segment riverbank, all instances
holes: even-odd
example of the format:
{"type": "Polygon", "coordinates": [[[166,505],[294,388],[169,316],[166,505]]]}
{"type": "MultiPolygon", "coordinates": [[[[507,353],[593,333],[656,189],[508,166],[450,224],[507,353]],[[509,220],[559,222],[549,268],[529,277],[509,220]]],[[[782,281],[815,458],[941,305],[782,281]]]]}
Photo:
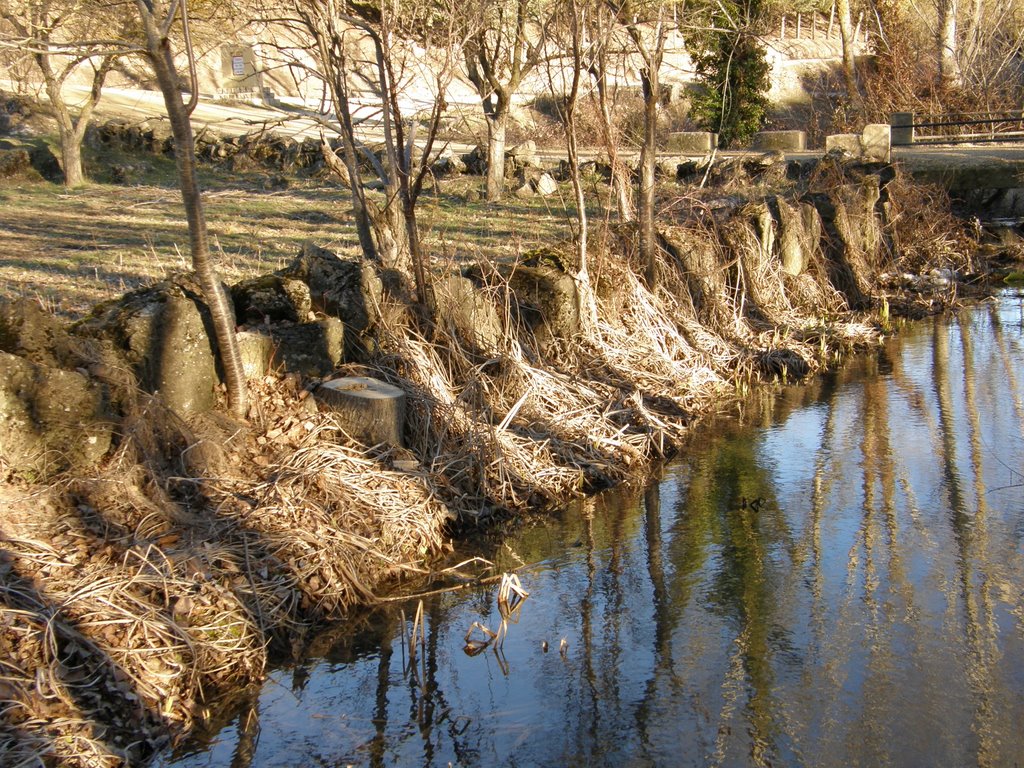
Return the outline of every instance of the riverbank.
{"type": "MultiPolygon", "coordinates": [[[[25,303],[5,302],[3,350],[38,375],[51,369],[81,376],[102,398],[109,426],[99,455],[43,479],[4,463],[3,559],[0,563],[0,683],[4,690],[0,758],[86,766],[140,764],[166,743],[183,737],[226,689],[260,680],[269,655],[295,653],[310,629],[396,588],[413,590],[446,577],[433,571],[459,529],[525,509],[559,505],[571,497],[621,482],[673,452],[696,418],[740,400],[752,385],[807,377],[886,334],[896,315],[942,311],[986,271],[966,230],[950,216],[940,192],[904,182],[892,168],[851,166],[829,160],[796,181],[764,174],[767,168],[723,167],[712,190],[674,185],[663,190],[658,285],[651,291],[642,278],[631,227],[609,223],[590,233],[594,316],[587,319],[571,248],[464,249],[455,217],[436,227],[450,245],[432,266],[440,301],[429,323],[385,274],[342,249],[304,247],[295,261],[280,260],[277,282],[323,297],[300,263],[349,264],[360,286],[378,284],[359,324],[329,302],[301,304],[316,320],[271,318],[264,303],[236,298],[236,311],[253,334],[270,325],[305,326],[334,318],[355,331],[343,362],[330,374],[368,375],[398,386],[406,395],[404,445],[361,446],[347,438],[331,414],[315,404],[321,376],[287,370],[286,361],[249,379],[253,405],[244,423],[215,410],[183,416],[144,389],[117,335],[95,327],[107,310],[71,330],[25,303]]],[[[124,232],[147,227],[145,190],[140,201],[122,205],[124,232]]],[[[550,204],[535,200],[507,204],[525,223],[550,204]]],[[[243,235],[263,240],[267,221],[250,219],[243,235]]],[[[239,200],[237,214],[252,206],[275,207],[274,197],[239,200]]],[[[452,183],[437,206],[466,206],[452,183]]],[[[157,288],[172,295],[181,285],[172,280],[157,288]]],[[[72,441],[49,449],[67,457],[72,441]]]]}

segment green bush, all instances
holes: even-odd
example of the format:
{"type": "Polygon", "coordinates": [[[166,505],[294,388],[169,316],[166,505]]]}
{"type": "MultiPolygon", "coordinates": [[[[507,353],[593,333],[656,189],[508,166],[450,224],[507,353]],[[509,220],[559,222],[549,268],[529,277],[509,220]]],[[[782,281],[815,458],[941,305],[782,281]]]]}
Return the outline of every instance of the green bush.
{"type": "Polygon", "coordinates": [[[732,145],[745,143],[765,124],[769,104],[766,94],[769,87],[770,66],[758,38],[762,25],[761,0],[724,0],[708,6],[698,30],[690,39],[695,67],[704,90],[693,99],[692,117],[700,126],[719,134],[719,147],[724,148],[732,145]]]}

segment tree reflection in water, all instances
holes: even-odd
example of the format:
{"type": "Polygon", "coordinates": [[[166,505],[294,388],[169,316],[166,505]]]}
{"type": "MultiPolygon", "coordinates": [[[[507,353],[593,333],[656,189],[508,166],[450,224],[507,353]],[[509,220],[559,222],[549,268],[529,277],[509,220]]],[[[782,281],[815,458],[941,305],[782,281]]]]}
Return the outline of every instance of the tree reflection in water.
{"type": "Polygon", "coordinates": [[[1024,360],[1024,311],[1018,298],[912,328],[880,350],[804,387],[783,390],[743,421],[719,421],[700,430],[683,456],[641,492],[619,491],[586,501],[560,517],[526,521],[505,541],[481,552],[502,571],[517,569],[530,596],[504,641],[505,667],[489,651],[472,657],[462,654],[463,634],[473,621],[493,626],[500,622],[493,589],[453,593],[426,600],[426,639],[419,680],[403,673],[398,611],[380,613],[356,636],[342,628],[324,638],[301,667],[277,670],[258,698],[247,701],[229,726],[165,762],[183,765],[327,765],[529,766],[880,765],[1012,765],[1024,752],[1024,477],[1024,397],[1015,372],[1024,360]],[[569,644],[565,656],[556,651],[563,636],[569,644]]]}

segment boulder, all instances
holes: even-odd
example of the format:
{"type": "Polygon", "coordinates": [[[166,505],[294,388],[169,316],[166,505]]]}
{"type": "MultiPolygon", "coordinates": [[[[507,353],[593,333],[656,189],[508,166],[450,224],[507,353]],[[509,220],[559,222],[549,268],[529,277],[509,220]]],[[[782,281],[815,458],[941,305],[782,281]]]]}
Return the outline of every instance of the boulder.
{"type": "Polygon", "coordinates": [[[22,149],[0,149],[0,178],[6,178],[19,177],[31,175],[37,175],[32,167],[29,151],[22,149]]]}
{"type": "Polygon", "coordinates": [[[306,241],[297,257],[287,266],[276,273],[279,277],[301,281],[308,286],[313,311],[339,318],[356,333],[364,333],[379,320],[379,308],[383,293],[383,282],[372,264],[357,256],[343,256],[306,241]]]}
{"type": "Polygon", "coordinates": [[[307,241],[298,255],[290,264],[276,273],[279,277],[303,282],[308,288],[313,311],[342,320],[346,329],[345,337],[346,353],[356,353],[360,345],[380,319],[380,308],[383,296],[383,281],[375,266],[361,257],[340,255],[307,241]]]}
{"type": "Polygon", "coordinates": [[[308,378],[322,378],[335,370],[343,359],[345,335],[345,326],[338,318],[328,317],[315,322],[292,325],[272,325],[269,330],[273,348],[270,366],[291,373],[296,373],[308,378]]]}
{"type": "Polygon", "coordinates": [[[876,211],[881,193],[879,176],[867,173],[859,182],[836,186],[829,195],[833,210],[829,223],[834,229],[838,246],[834,262],[838,270],[834,283],[841,288],[854,308],[860,308],[869,304],[874,277],[879,266],[883,240],[880,221],[876,211]]]}
{"type": "Polygon", "coordinates": [[[470,152],[461,156],[460,158],[466,167],[468,173],[474,175],[483,175],[487,174],[488,160],[487,146],[478,145],[470,152]]]}
{"type": "Polygon", "coordinates": [[[533,184],[534,189],[538,195],[545,197],[555,194],[558,190],[558,185],[554,178],[549,173],[542,173],[533,184]]]}
{"type": "MultiPolygon", "coordinates": [[[[515,314],[522,324],[531,331],[543,346],[555,341],[566,341],[578,335],[580,328],[579,301],[575,282],[571,276],[557,267],[540,262],[536,267],[523,264],[511,264],[496,265],[497,272],[507,280],[515,314]]],[[[466,276],[474,280],[482,278],[478,268],[467,270],[466,276]]]]}
{"type": "Polygon", "coordinates": [[[512,159],[515,169],[526,167],[538,167],[537,146],[533,140],[528,140],[512,147],[506,151],[505,155],[507,159],[512,159]]]}
{"type": "Polygon", "coordinates": [[[812,258],[820,249],[822,226],[820,216],[814,206],[807,203],[791,203],[779,197],[775,199],[774,206],[779,224],[779,252],[783,270],[787,274],[795,276],[802,274],[807,268],[812,258]]]}
{"type": "MultiPolygon", "coordinates": [[[[610,162],[606,157],[592,160],[583,161],[580,165],[580,171],[583,176],[595,176],[606,182],[611,180],[612,176],[612,170],[610,162]]],[[[568,180],[568,169],[566,168],[563,178],[568,180]]]]}
{"type": "Polygon", "coordinates": [[[34,142],[29,151],[32,166],[38,174],[48,181],[56,183],[62,182],[64,178],[63,171],[59,160],[48,143],[41,140],[34,142]]]}
{"type": "Polygon", "coordinates": [[[680,166],[684,163],[684,158],[676,157],[665,157],[657,160],[655,166],[655,171],[657,176],[662,178],[674,180],[678,178],[680,171],[680,166]]]}
{"type": "Polygon", "coordinates": [[[77,345],[57,318],[43,310],[37,302],[23,298],[10,300],[0,296],[0,350],[25,358],[36,364],[52,367],[72,369],[83,365],[83,361],[76,351],[77,345]]]}
{"type": "Polygon", "coordinates": [[[298,323],[307,321],[312,310],[312,301],[309,286],[303,281],[282,276],[278,274],[270,274],[242,281],[231,287],[231,296],[235,305],[237,318],[240,323],[285,322],[298,323]]]}
{"type": "Polygon", "coordinates": [[[166,406],[183,417],[213,408],[218,379],[211,318],[200,288],[191,275],[179,275],[153,286],[129,293],[119,300],[95,307],[93,314],[80,323],[76,330],[81,334],[110,340],[130,367],[134,370],[143,389],[161,396],[166,406]]]}
{"type": "Polygon", "coordinates": [[[436,280],[433,285],[438,322],[451,328],[460,339],[489,356],[497,355],[502,334],[502,325],[494,304],[466,276],[450,275],[436,280]]]}
{"type": "Polygon", "coordinates": [[[433,171],[437,176],[458,175],[464,174],[468,171],[466,163],[449,148],[447,148],[437,157],[432,166],[433,171]]]}
{"type": "Polygon", "coordinates": [[[13,474],[39,482],[67,468],[93,465],[105,454],[111,445],[113,424],[106,410],[102,389],[80,373],[40,365],[6,352],[0,352],[0,467],[4,475],[13,474]]]}

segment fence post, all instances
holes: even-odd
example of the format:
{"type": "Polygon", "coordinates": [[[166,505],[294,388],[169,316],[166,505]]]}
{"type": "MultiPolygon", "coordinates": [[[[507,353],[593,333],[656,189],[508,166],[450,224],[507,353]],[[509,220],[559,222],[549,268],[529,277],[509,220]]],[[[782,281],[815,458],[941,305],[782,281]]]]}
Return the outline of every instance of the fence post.
{"type": "Polygon", "coordinates": [[[910,112],[896,112],[891,114],[890,124],[891,128],[891,146],[908,146],[914,144],[914,113],[910,112]]]}

